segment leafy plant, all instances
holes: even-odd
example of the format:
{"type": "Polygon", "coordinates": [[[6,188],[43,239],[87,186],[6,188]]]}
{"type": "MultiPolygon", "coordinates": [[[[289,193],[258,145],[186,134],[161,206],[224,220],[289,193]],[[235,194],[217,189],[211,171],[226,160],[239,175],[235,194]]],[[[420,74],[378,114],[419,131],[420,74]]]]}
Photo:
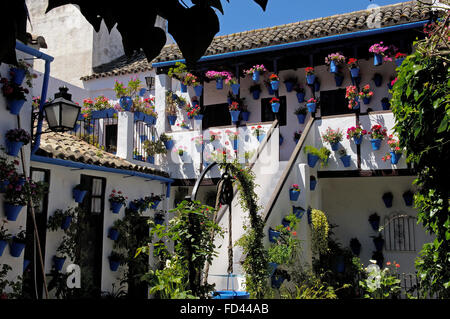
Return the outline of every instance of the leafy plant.
{"type": "Polygon", "coordinates": [[[296,229],[300,219],[296,217],[292,212],[284,218],[290,224],[286,227],[283,225],[279,225],[275,227],[275,230],[280,232],[280,236],[278,238],[276,243],[271,244],[268,250],[268,261],[276,263],[279,265],[287,265],[292,264],[299,255],[300,241],[297,237],[296,239],[297,233],[296,229]]]}
{"type": "Polygon", "coordinates": [[[375,260],[370,260],[371,264],[365,270],[367,274],[367,279],[360,281],[360,286],[364,289],[365,293],[364,297],[374,299],[388,299],[396,297],[399,293],[401,289],[400,284],[400,280],[396,274],[396,269],[400,267],[400,265],[394,262],[393,264],[389,262],[386,263],[386,267],[382,269],[377,265],[375,260]],[[396,266],[392,269],[392,265],[396,266]]]}
{"type": "Polygon", "coordinates": [[[304,148],[304,151],[307,155],[308,153],[310,154],[318,156],[321,163],[321,167],[326,167],[328,163],[329,155],[330,157],[331,152],[330,150],[324,147],[322,147],[319,149],[316,148],[310,145],[306,145],[304,148]]]}
{"type": "Polygon", "coordinates": [[[164,143],[160,138],[159,140],[155,141],[146,140],[143,145],[145,150],[148,155],[153,156],[157,154],[166,154],[167,152],[167,150],[164,143]]]}
{"type": "Polygon", "coordinates": [[[9,241],[11,238],[11,234],[7,233],[7,229],[5,228],[5,224],[3,221],[2,224],[0,228],[0,240],[7,241],[9,241]]]}
{"type": "Polygon", "coordinates": [[[11,129],[6,132],[5,136],[8,141],[15,142],[21,142],[25,144],[23,145],[27,145],[31,140],[31,136],[26,130],[20,129],[11,129]]]}
{"type": "Polygon", "coordinates": [[[303,106],[299,106],[294,112],[294,114],[298,115],[302,114],[300,115],[306,115],[307,113],[307,108],[303,106]]]}
{"type": "Polygon", "coordinates": [[[70,208],[64,211],[61,209],[57,209],[48,219],[47,226],[48,230],[53,231],[57,231],[61,226],[63,222],[66,217],[75,217],[78,207],[74,207],[76,208],[70,208]]]}
{"type": "Polygon", "coordinates": [[[312,242],[312,252],[315,254],[327,253],[328,249],[328,236],[329,226],[327,218],[325,214],[321,210],[315,209],[311,209],[311,219],[312,223],[311,224],[312,234],[311,238],[312,242]]]}

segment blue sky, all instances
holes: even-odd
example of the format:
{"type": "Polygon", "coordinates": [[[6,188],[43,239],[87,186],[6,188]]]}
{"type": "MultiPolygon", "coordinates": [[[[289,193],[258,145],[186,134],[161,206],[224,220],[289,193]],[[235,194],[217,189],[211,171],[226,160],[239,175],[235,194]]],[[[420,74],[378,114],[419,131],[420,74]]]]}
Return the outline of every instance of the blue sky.
{"type": "MultiPolygon", "coordinates": [[[[332,15],[366,9],[370,5],[377,5],[382,6],[402,2],[402,0],[311,0],[269,0],[267,8],[265,12],[252,0],[232,0],[228,3],[226,0],[222,0],[222,4],[224,11],[224,16],[218,11],[218,16],[220,21],[221,29],[217,35],[222,35],[278,25],[305,20],[328,16],[332,15]]],[[[190,4],[190,0],[185,0],[185,4],[190,4]]]]}

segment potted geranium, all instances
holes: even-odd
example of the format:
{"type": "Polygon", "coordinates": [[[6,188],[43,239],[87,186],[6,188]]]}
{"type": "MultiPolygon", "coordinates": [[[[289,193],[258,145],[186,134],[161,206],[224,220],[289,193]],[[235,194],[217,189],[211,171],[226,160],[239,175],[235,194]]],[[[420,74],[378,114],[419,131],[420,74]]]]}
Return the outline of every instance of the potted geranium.
{"type": "Polygon", "coordinates": [[[331,129],[333,128],[328,127],[324,134],[322,134],[322,140],[330,144],[333,151],[337,151],[339,146],[339,142],[341,142],[343,138],[343,134],[341,130],[338,128],[337,130],[331,129]]]}
{"type": "Polygon", "coordinates": [[[110,208],[113,213],[118,214],[123,205],[124,207],[126,203],[126,200],[129,198],[122,194],[122,191],[116,191],[114,188],[111,192],[111,194],[109,196],[110,208]]]}
{"type": "Polygon", "coordinates": [[[307,80],[308,85],[313,85],[315,81],[315,77],[314,68],[312,67],[306,67],[305,70],[305,72],[307,80]]]}
{"type": "Polygon", "coordinates": [[[20,230],[16,235],[12,236],[12,238],[10,244],[10,255],[13,257],[19,257],[25,247],[26,243],[26,231],[24,230],[20,230]]]}
{"type": "Polygon", "coordinates": [[[300,189],[298,184],[294,184],[290,187],[289,192],[289,197],[291,201],[297,201],[300,194],[300,189]]]}
{"type": "Polygon", "coordinates": [[[368,105],[369,103],[370,105],[371,97],[372,99],[374,93],[370,89],[370,85],[368,84],[362,88],[360,94],[359,92],[359,97],[363,99],[364,104],[368,105]]]}
{"type": "Polygon", "coordinates": [[[346,59],[346,57],[342,55],[342,54],[338,52],[339,53],[334,53],[330,54],[326,57],[325,58],[325,64],[328,65],[329,65],[330,71],[332,73],[337,73],[340,64],[344,64],[346,59]]]}
{"type": "Polygon", "coordinates": [[[109,257],[108,257],[111,271],[117,271],[118,267],[124,263],[126,259],[124,255],[115,251],[112,251],[109,257]]]}
{"type": "Polygon", "coordinates": [[[294,89],[296,92],[297,99],[299,103],[303,103],[304,102],[305,94],[305,89],[303,88],[297,83],[294,87],[294,89]]]}
{"type": "Polygon", "coordinates": [[[307,112],[307,108],[303,106],[299,106],[294,112],[295,116],[296,114],[298,119],[299,124],[304,124],[305,119],[307,112]]]}
{"type": "Polygon", "coordinates": [[[390,153],[388,153],[381,159],[384,161],[390,160],[392,165],[393,164],[397,164],[402,154],[402,149],[400,148],[400,144],[399,140],[395,139],[393,135],[391,134],[390,134],[387,139],[387,143],[390,148],[390,153]]]}
{"type": "Polygon", "coordinates": [[[262,74],[268,71],[267,70],[264,66],[265,65],[254,65],[253,67],[247,70],[244,70],[244,73],[248,75],[252,75],[252,78],[254,82],[258,82],[261,74],[262,74]]]}
{"type": "Polygon", "coordinates": [[[350,69],[351,77],[353,78],[357,78],[359,75],[360,69],[358,65],[358,60],[355,58],[350,58],[347,63],[348,68],[350,69]]]}
{"type": "Polygon", "coordinates": [[[252,132],[253,130],[252,134],[257,137],[258,141],[260,142],[264,139],[265,135],[265,132],[261,125],[257,125],[259,126],[254,127],[256,126],[251,127],[252,132]]]}
{"type": "Polygon", "coordinates": [[[344,165],[344,167],[349,167],[351,163],[351,156],[347,154],[347,153],[346,149],[340,149],[338,152],[340,156],[340,159],[344,165]]]}
{"type": "Polygon", "coordinates": [[[286,91],[289,92],[291,92],[293,89],[296,84],[297,86],[297,81],[298,81],[297,77],[293,76],[294,75],[289,75],[284,79],[284,83],[286,87],[286,91]]]}
{"type": "Polygon", "coordinates": [[[348,107],[350,109],[359,109],[360,104],[358,98],[359,94],[356,86],[352,85],[353,86],[348,86],[346,89],[346,93],[345,97],[347,98],[349,102],[348,107]]]}
{"type": "Polygon", "coordinates": [[[4,250],[8,243],[11,239],[11,234],[7,233],[7,231],[4,225],[4,222],[3,222],[0,228],[0,256],[2,256],[4,250]]]}
{"type": "Polygon", "coordinates": [[[168,72],[168,76],[171,78],[174,78],[180,81],[181,87],[180,89],[182,93],[187,93],[187,85],[184,81],[185,77],[187,73],[187,68],[185,64],[180,62],[176,62],[174,67],[170,68],[168,72]]]}
{"type": "Polygon", "coordinates": [[[276,91],[277,90],[279,89],[279,84],[280,80],[278,76],[278,75],[274,74],[270,74],[269,79],[272,90],[276,91]]]}
{"type": "Polygon", "coordinates": [[[293,138],[296,144],[297,144],[300,138],[301,138],[302,132],[301,130],[297,131],[294,131],[293,138]]]}
{"type": "Polygon", "coordinates": [[[7,108],[11,114],[18,115],[23,105],[26,100],[25,94],[29,94],[29,90],[26,88],[24,88],[5,78],[0,78],[0,82],[2,85],[2,92],[7,101],[7,108]]]}
{"type": "Polygon", "coordinates": [[[73,192],[72,190],[74,200],[78,203],[82,203],[86,194],[87,194],[88,190],[88,189],[85,185],[79,184],[73,188],[73,192]]]}
{"type": "Polygon", "coordinates": [[[27,145],[31,140],[31,136],[27,131],[17,128],[19,129],[12,129],[7,131],[5,135],[6,141],[7,154],[13,156],[18,156],[18,154],[23,145],[27,145]]]}
{"type": "Polygon", "coordinates": [[[310,113],[314,113],[316,111],[317,101],[314,97],[310,98],[307,102],[307,106],[308,110],[310,113]]]}
{"type": "Polygon", "coordinates": [[[397,54],[396,52],[395,58],[395,62],[397,67],[400,67],[407,55],[403,53],[398,52],[397,54]]]}
{"type": "Polygon", "coordinates": [[[216,89],[220,90],[223,89],[223,85],[224,79],[231,78],[231,73],[226,71],[218,72],[220,71],[208,71],[204,74],[207,78],[216,80],[216,89]]]}
{"type": "Polygon", "coordinates": [[[383,63],[383,59],[386,53],[385,53],[389,48],[388,46],[384,46],[383,43],[383,41],[380,42],[375,44],[374,44],[369,48],[369,52],[373,53],[374,55],[374,65],[377,66],[382,64],[383,63]]]}
{"type": "Polygon", "coordinates": [[[270,100],[270,105],[271,103],[273,113],[278,113],[280,105],[280,100],[278,98],[274,97],[270,100]]]}
{"type": "Polygon", "coordinates": [[[360,125],[355,125],[357,126],[353,126],[347,129],[347,139],[353,139],[356,145],[358,145],[362,143],[363,136],[367,134],[367,131],[363,129],[360,125]]]}
{"type": "Polygon", "coordinates": [[[373,125],[369,134],[371,138],[372,149],[375,150],[379,150],[382,141],[387,135],[387,130],[379,124],[374,124],[376,125],[373,125]]]}
{"type": "Polygon", "coordinates": [[[250,86],[249,90],[252,94],[254,99],[257,100],[259,99],[261,91],[261,87],[260,84],[255,84],[250,86]]]}
{"type": "Polygon", "coordinates": [[[233,101],[229,106],[229,110],[231,117],[233,125],[239,121],[239,117],[240,111],[239,103],[235,101],[233,101]]]}

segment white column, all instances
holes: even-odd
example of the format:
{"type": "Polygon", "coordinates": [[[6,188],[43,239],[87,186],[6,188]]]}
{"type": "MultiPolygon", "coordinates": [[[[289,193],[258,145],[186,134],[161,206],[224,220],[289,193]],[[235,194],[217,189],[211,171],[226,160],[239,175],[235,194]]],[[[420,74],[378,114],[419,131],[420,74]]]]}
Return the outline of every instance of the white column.
{"type": "Polygon", "coordinates": [[[156,122],[156,126],[157,134],[160,135],[165,132],[166,132],[167,128],[167,119],[165,111],[166,107],[166,102],[165,95],[167,90],[171,90],[172,84],[171,78],[170,78],[165,74],[159,74],[155,76],[155,111],[159,114],[156,122]]]}
{"type": "Polygon", "coordinates": [[[134,134],[134,114],[130,112],[118,112],[118,122],[117,145],[117,156],[118,156],[127,160],[132,160],[133,156],[134,134]]]}

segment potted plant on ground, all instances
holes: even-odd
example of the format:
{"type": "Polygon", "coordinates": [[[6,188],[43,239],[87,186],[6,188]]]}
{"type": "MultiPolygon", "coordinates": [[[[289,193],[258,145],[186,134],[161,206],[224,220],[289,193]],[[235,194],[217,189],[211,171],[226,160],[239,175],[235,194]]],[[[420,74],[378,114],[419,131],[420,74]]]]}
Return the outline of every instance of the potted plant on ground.
{"type": "Polygon", "coordinates": [[[19,129],[11,129],[6,132],[5,136],[6,140],[7,154],[13,156],[18,156],[18,154],[23,145],[27,145],[31,140],[31,136],[27,131],[17,128],[19,129]]]}
{"type": "Polygon", "coordinates": [[[85,185],[79,184],[75,186],[72,191],[74,200],[78,203],[82,203],[86,194],[87,194],[88,190],[88,189],[85,185]]]}
{"type": "Polygon", "coordinates": [[[264,66],[264,65],[260,64],[262,65],[255,65],[251,68],[246,70],[244,70],[244,74],[249,75],[251,75],[254,82],[258,82],[261,75],[268,71],[267,70],[264,66]]]}
{"type": "Polygon", "coordinates": [[[122,191],[116,191],[114,188],[111,192],[111,194],[109,196],[110,208],[113,213],[118,214],[123,205],[124,207],[126,203],[126,200],[129,198],[122,194],[122,191]]]}
{"type": "Polygon", "coordinates": [[[20,230],[16,235],[12,236],[10,243],[10,255],[13,257],[19,257],[25,247],[26,243],[26,234],[25,230],[20,230]]]}
{"type": "Polygon", "coordinates": [[[298,184],[294,184],[290,187],[289,192],[289,196],[291,201],[297,201],[299,197],[300,193],[300,189],[298,184]]]}
{"type": "Polygon", "coordinates": [[[362,142],[363,137],[367,134],[367,131],[363,129],[360,125],[355,125],[357,126],[353,126],[347,129],[347,139],[353,139],[355,144],[359,146],[362,142]]]}
{"type": "Polygon", "coordinates": [[[316,75],[315,77],[314,68],[312,67],[307,67],[306,66],[305,71],[307,82],[308,85],[313,85],[315,81],[316,75]]]}
{"type": "Polygon", "coordinates": [[[340,159],[344,165],[344,167],[349,167],[351,163],[351,156],[347,154],[347,153],[346,149],[340,149],[339,151],[340,159]]]}
{"type": "Polygon", "coordinates": [[[293,89],[295,85],[296,87],[298,80],[298,78],[292,75],[289,75],[284,79],[284,83],[286,87],[286,91],[289,92],[291,92],[293,89]]]}
{"type": "Polygon", "coordinates": [[[372,98],[374,93],[370,89],[370,85],[368,84],[362,88],[360,93],[359,94],[359,98],[363,100],[364,104],[366,105],[370,104],[371,98],[372,98]]]}
{"type": "Polygon", "coordinates": [[[47,228],[51,231],[56,231],[59,229],[66,231],[69,227],[72,221],[75,216],[75,210],[71,208],[70,208],[65,211],[61,209],[57,209],[53,214],[53,215],[49,217],[47,224],[47,228]]]}
{"type": "Polygon", "coordinates": [[[272,107],[272,112],[274,113],[278,113],[280,105],[280,100],[278,98],[274,97],[270,100],[270,103],[272,107]]]}
{"type": "Polygon", "coordinates": [[[0,82],[2,85],[2,92],[7,101],[7,108],[12,115],[18,115],[23,105],[26,100],[26,96],[29,92],[29,90],[20,86],[16,84],[12,81],[5,78],[0,78],[0,82]]]}
{"type": "Polygon", "coordinates": [[[359,94],[356,86],[352,85],[353,86],[348,86],[346,89],[346,96],[345,94],[346,100],[347,98],[349,102],[348,107],[350,110],[353,109],[359,109],[359,102],[358,98],[359,94]]]}
{"type": "Polygon", "coordinates": [[[341,130],[339,128],[335,130],[330,127],[329,126],[323,135],[322,133],[322,140],[330,144],[333,151],[337,151],[339,147],[339,143],[341,142],[343,138],[343,134],[341,130]]]}
{"type": "Polygon", "coordinates": [[[307,112],[307,108],[303,106],[299,106],[294,112],[294,113],[297,117],[299,124],[304,124],[304,123],[306,116],[307,112]]]}
{"type": "Polygon", "coordinates": [[[378,124],[374,124],[376,125],[373,125],[369,134],[371,138],[372,149],[375,150],[379,150],[382,141],[387,135],[387,130],[380,125],[378,124]]]}
{"type": "Polygon", "coordinates": [[[337,73],[340,65],[345,63],[346,59],[347,58],[340,53],[339,52],[330,54],[326,57],[325,58],[325,64],[329,66],[329,69],[331,73],[337,73]]]}
{"type": "Polygon", "coordinates": [[[356,78],[359,77],[360,67],[359,69],[358,60],[355,58],[350,58],[347,63],[347,65],[350,71],[351,75],[352,78],[356,78]]]}
{"type": "Polygon", "coordinates": [[[385,53],[389,48],[389,47],[383,45],[383,41],[380,42],[375,44],[374,44],[369,48],[369,52],[373,53],[374,55],[374,65],[377,66],[382,64],[385,56],[387,54],[385,53]]]}
{"type": "Polygon", "coordinates": [[[312,113],[316,112],[317,102],[318,101],[314,98],[310,98],[307,102],[307,107],[309,112],[312,113]]]}
{"type": "Polygon", "coordinates": [[[331,153],[331,151],[324,147],[318,149],[312,146],[308,145],[306,145],[303,151],[307,154],[307,158],[308,164],[311,168],[314,168],[318,160],[319,162],[319,159],[321,163],[321,167],[327,166],[329,157],[331,153]]]}
{"type": "Polygon", "coordinates": [[[252,133],[253,135],[257,137],[258,141],[260,142],[264,139],[265,135],[265,132],[261,125],[257,125],[259,126],[254,127],[256,126],[251,127],[252,133]]]}
{"type": "Polygon", "coordinates": [[[171,150],[174,144],[174,140],[173,142],[172,137],[164,133],[163,132],[160,136],[160,139],[164,144],[167,150],[171,150]]]}
{"type": "Polygon", "coordinates": [[[386,153],[384,157],[381,158],[384,162],[388,160],[390,160],[393,165],[397,164],[402,154],[402,150],[400,146],[399,140],[394,138],[393,134],[390,134],[387,139],[387,143],[390,148],[390,153],[386,153]]]}
{"type": "Polygon", "coordinates": [[[240,107],[238,102],[234,101],[229,105],[229,110],[231,118],[233,124],[235,124],[239,121],[240,107]]]}
{"type": "Polygon", "coordinates": [[[260,96],[261,91],[261,87],[260,84],[254,84],[250,86],[249,90],[252,94],[254,100],[258,100],[260,96]]]}
{"type": "Polygon", "coordinates": [[[280,80],[278,76],[279,75],[272,73],[274,74],[270,74],[269,79],[270,84],[272,89],[273,90],[275,91],[279,89],[279,84],[280,80]]]}
{"type": "Polygon", "coordinates": [[[124,264],[126,260],[125,255],[115,251],[112,251],[109,257],[108,256],[110,268],[111,271],[117,271],[117,270],[119,266],[124,264]]]}
{"type": "Polygon", "coordinates": [[[0,256],[2,256],[4,250],[8,243],[11,239],[11,234],[7,233],[7,229],[5,227],[5,222],[2,222],[2,224],[0,228],[0,256]]]}

